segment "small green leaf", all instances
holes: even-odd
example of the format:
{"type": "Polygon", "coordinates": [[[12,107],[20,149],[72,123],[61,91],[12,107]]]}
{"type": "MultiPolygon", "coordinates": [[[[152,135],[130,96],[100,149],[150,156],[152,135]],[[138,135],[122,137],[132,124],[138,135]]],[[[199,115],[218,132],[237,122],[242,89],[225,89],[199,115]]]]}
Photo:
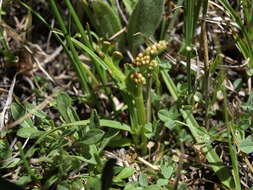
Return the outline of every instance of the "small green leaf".
{"type": "Polygon", "coordinates": [[[148,181],[147,177],[143,174],[141,173],[139,177],[139,184],[144,187],[148,186],[148,181]]]}
{"type": "Polygon", "coordinates": [[[88,145],[94,144],[101,140],[105,133],[102,130],[94,128],[94,129],[89,130],[80,140],[81,143],[88,145]]]}
{"type": "Polygon", "coordinates": [[[162,188],[158,185],[151,185],[147,187],[146,186],[145,190],[162,190],[162,188]]]}
{"type": "Polygon", "coordinates": [[[118,182],[129,177],[133,175],[135,171],[135,169],[131,167],[125,167],[113,180],[113,181],[118,182]]]}
{"type": "Polygon", "coordinates": [[[85,189],[92,190],[101,190],[101,182],[99,178],[95,177],[88,177],[87,182],[86,186],[85,184],[85,189]]]}
{"type": "Polygon", "coordinates": [[[241,151],[248,154],[253,152],[253,137],[249,136],[245,139],[246,140],[241,141],[239,146],[241,151]]]}
{"type": "Polygon", "coordinates": [[[57,186],[57,190],[69,190],[69,187],[68,189],[67,184],[65,185],[66,184],[62,185],[64,184],[60,184],[58,185],[57,186]]]}
{"type": "Polygon", "coordinates": [[[44,133],[43,131],[39,131],[37,128],[31,127],[22,127],[24,128],[20,128],[17,132],[17,136],[24,138],[35,138],[43,134],[44,133]]]}
{"type": "Polygon", "coordinates": [[[143,187],[138,187],[138,183],[134,181],[127,183],[124,188],[123,190],[143,190],[143,187]]]}
{"type": "Polygon", "coordinates": [[[174,121],[170,119],[171,120],[166,121],[164,124],[165,127],[171,130],[175,127],[175,121],[174,121]]]}
{"type": "Polygon", "coordinates": [[[153,135],[153,131],[152,124],[151,123],[147,123],[144,127],[145,127],[145,135],[149,140],[153,135]]]}
{"type": "Polygon", "coordinates": [[[56,102],[57,104],[56,105],[57,109],[60,113],[63,118],[66,122],[71,122],[71,119],[69,117],[68,110],[71,106],[72,102],[72,100],[68,95],[64,93],[60,93],[57,97],[56,102]]]}
{"type": "Polygon", "coordinates": [[[22,186],[32,181],[31,177],[29,176],[23,176],[19,178],[18,179],[15,183],[18,185],[22,186]]]}
{"type": "MultiPolygon", "coordinates": [[[[25,111],[24,107],[17,103],[12,103],[11,106],[11,112],[14,119],[17,120],[23,116],[25,115],[25,111]]],[[[29,118],[28,118],[24,120],[20,125],[23,127],[33,127],[33,123],[31,119],[29,118]]]]}
{"type": "Polygon", "coordinates": [[[75,190],[79,190],[83,189],[83,183],[81,179],[77,179],[74,181],[73,182],[71,185],[71,189],[75,190]]]}
{"type": "MultiPolygon", "coordinates": [[[[47,114],[41,110],[39,110],[35,112],[34,115],[38,117],[38,118],[45,119],[47,116],[47,114]]],[[[36,105],[30,104],[31,103],[26,103],[25,105],[27,110],[28,110],[29,113],[32,109],[36,108],[36,105]]]]}
{"type": "Polygon", "coordinates": [[[168,184],[168,179],[158,179],[157,181],[157,185],[162,186],[164,186],[168,184]]]}
{"type": "Polygon", "coordinates": [[[173,172],[173,167],[169,166],[162,165],[161,168],[161,172],[164,178],[168,178],[168,180],[171,176],[173,172]]]}
{"type": "Polygon", "coordinates": [[[179,115],[177,110],[173,107],[169,110],[165,109],[159,110],[158,115],[159,119],[164,122],[165,122],[177,119],[179,115]]]}
{"type": "Polygon", "coordinates": [[[15,167],[19,164],[20,160],[20,158],[11,158],[9,159],[8,159],[4,161],[2,166],[0,167],[7,168],[11,168],[15,167]]]}

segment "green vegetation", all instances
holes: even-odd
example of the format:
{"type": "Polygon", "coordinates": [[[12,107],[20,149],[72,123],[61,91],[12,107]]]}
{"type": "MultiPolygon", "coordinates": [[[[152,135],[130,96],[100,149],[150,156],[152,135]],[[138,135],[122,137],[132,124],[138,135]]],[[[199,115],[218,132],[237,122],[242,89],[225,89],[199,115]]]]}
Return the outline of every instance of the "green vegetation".
{"type": "Polygon", "coordinates": [[[0,92],[3,96],[2,111],[0,117],[0,174],[6,179],[27,189],[115,190],[220,189],[250,189],[253,183],[252,155],[253,151],[252,125],[253,97],[251,82],[253,67],[253,1],[205,0],[122,0],[82,0],[16,1],[3,0],[0,5],[0,37],[1,71],[0,92]],[[63,47],[63,51],[56,52],[57,45],[63,47]]]}

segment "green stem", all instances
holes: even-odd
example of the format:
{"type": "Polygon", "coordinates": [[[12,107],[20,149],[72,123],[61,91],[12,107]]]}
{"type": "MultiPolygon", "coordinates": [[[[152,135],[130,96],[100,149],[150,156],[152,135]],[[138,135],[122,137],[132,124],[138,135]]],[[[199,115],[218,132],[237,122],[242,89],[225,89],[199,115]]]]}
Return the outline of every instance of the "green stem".
{"type": "Polygon", "coordinates": [[[190,94],[192,90],[191,80],[192,82],[191,75],[191,51],[187,51],[187,78],[188,90],[188,94],[190,94]]]}
{"type": "Polygon", "coordinates": [[[151,105],[152,107],[151,102],[151,90],[152,82],[152,78],[149,78],[147,81],[147,98],[146,105],[147,109],[146,110],[147,114],[146,112],[147,123],[151,121],[151,109],[152,109],[151,105]]]}
{"type": "Polygon", "coordinates": [[[143,88],[142,84],[138,84],[137,87],[137,93],[135,99],[135,103],[138,117],[138,121],[139,127],[137,134],[140,138],[141,136],[141,144],[140,148],[141,148],[143,154],[147,153],[146,152],[146,149],[147,139],[145,135],[145,130],[146,118],[146,114],[144,102],[143,97],[143,88]]]}
{"type": "Polygon", "coordinates": [[[82,39],[86,46],[87,46],[91,49],[93,49],[92,45],[89,40],[88,35],[86,34],[84,29],[80,21],[80,20],[77,15],[76,12],[73,7],[70,1],[68,0],[64,0],[65,4],[66,4],[71,15],[75,23],[75,25],[79,31],[81,35],[82,39]]]}

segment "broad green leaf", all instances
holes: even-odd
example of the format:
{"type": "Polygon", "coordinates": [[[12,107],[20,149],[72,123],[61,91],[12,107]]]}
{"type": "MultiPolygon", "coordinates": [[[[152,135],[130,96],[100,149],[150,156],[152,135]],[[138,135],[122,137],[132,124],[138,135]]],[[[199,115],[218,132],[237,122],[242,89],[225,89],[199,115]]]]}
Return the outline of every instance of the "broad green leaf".
{"type": "Polygon", "coordinates": [[[171,108],[170,110],[165,109],[159,110],[158,115],[159,119],[164,122],[165,122],[177,119],[179,115],[177,110],[175,108],[171,108]]]}
{"type": "Polygon", "coordinates": [[[70,106],[71,108],[72,100],[68,95],[64,93],[60,93],[57,97],[56,102],[57,104],[56,105],[58,110],[63,118],[66,122],[71,122],[71,121],[68,115],[68,111],[67,111],[70,106]]]}
{"type": "Polygon", "coordinates": [[[118,182],[129,177],[133,175],[135,171],[135,169],[131,167],[125,167],[113,180],[113,181],[118,182]]]}
{"type": "Polygon", "coordinates": [[[147,185],[148,187],[148,180],[146,176],[142,173],[141,173],[139,177],[139,182],[140,186],[146,187],[147,185]]]}
{"type": "Polygon", "coordinates": [[[168,179],[161,179],[163,178],[157,180],[157,185],[162,186],[164,186],[168,184],[168,179]]]}
{"type": "Polygon", "coordinates": [[[79,190],[83,189],[83,185],[84,187],[83,182],[81,179],[76,179],[76,180],[72,182],[71,187],[71,189],[75,190],[79,190]]]}
{"type": "Polygon", "coordinates": [[[39,131],[37,128],[31,127],[22,127],[24,128],[20,128],[17,132],[17,136],[24,138],[35,138],[43,134],[44,133],[43,131],[39,131]]]}
{"type": "Polygon", "coordinates": [[[88,7],[86,2],[84,2],[84,5],[87,11],[88,16],[91,22],[90,22],[94,27],[95,28],[97,33],[102,37],[109,37],[121,30],[121,24],[119,18],[119,17],[109,5],[107,2],[99,0],[95,0],[90,3],[90,7],[89,5],[88,7]]]}
{"type": "Polygon", "coordinates": [[[101,190],[101,182],[99,178],[95,177],[88,177],[87,182],[85,186],[85,189],[90,190],[101,190]]]}
{"type": "Polygon", "coordinates": [[[171,120],[169,120],[165,122],[164,125],[165,127],[171,130],[176,126],[175,123],[175,121],[171,120]]]}
{"type": "Polygon", "coordinates": [[[164,0],[139,0],[137,3],[129,20],[128,27],[127,25],[128,32],[127,34],[128,42],[133,51],[138,46],[143,43],[145,38],[149,38],[152,34],[153,35],[161,20],[164,9],[164,0]],[[139,32],[146,37],[140,36],[141,35],[136,36],[136,33],[140,33],[139,32]]]}
{"type": "Polygon", "coordinates": [[[173,172],[173,167],[172,166],[168,166],[162,165],[161,168],[161,172],[164,178],[165,178],[169,179],[171,176],[173,172]]]}
{"type": "MultiPolygon", "coordinates": [[[[16,103],[12,103],[11,106],[11,112],[14,119],[17,120],[20,118],[25,115],[25,111],[24,106],[23,108],[20,104],[16,103]]],[[[28,118],[24,120],[20,125],[23,127],[33,127],[33,123],[31,119],[29,118],[28,118]]]]}
{"type": "MultiPolygon", "coordinates": [[[[41,110],[39,110],[35,112],[34,115],[38,117],[38,118],[45,119],[47,116],[47,114],[41,110]]],[[[28,111],[29,112],[31,112],[35,107],[36,109],[36,105],[30,104],[31,103],[26,103],[25,106],[28,111]]]]}
{"type": "Polygon", "coordinates": [[[80,139],[80,141],[82,144],[91,145],[89,144],[94,144],[101,140],[104,135],[104,131],[101,130],[96,128],[94,128],[90,130],[81,138],[83,139],[80,139]]]}
{"type": "Polygon", "coordinates": [[[2,165],[1,167],[4,168],[11,168],[15,167],[19,164],[20,160],[20,158],[12,158],[5,160],[2,165]]]}
{"type": "Polygon", "coordinates": [[[145,127],[145,136],[149,139],[154,135],[152,125],[151,123],[147,123],[144,127],[145,127]]]}
{"type": "Polygon", "coordinates": [[[31,177],[29,176],[23,176],[19,178],[18,179],[15,183],[18,185],[22,186],[32,181],[31,177]]]}
{"type": "Polygon", "coordinates": [[[72,99],[65,93],[60,93],[57,97],[56,101],[56,105],[57,109],[60,113],[63,118],[66,122],[73,122],[79,119],[72,106],[72,99]]]}
{"type": "Polygon", "coordinates": [[[241,141],[239,146],[241,151],[248,154],[253,152],[253,137],[250,136],[245,139],[246,140],[241,141]]]}

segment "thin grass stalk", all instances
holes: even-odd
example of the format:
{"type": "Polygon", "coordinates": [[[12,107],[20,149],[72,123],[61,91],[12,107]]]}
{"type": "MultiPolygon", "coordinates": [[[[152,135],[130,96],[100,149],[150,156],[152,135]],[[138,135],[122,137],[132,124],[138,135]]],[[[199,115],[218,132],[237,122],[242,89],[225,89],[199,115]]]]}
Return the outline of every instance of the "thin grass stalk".
{"type": "Polygon", "coordinates": [[[209,128],[209,113],[208,115],[209,109],[209,75],[210,71],[209,61],[208,44],[206,26],[206,16],[208,8],[208,0],[203,0],[202,3],[202,12],[201,31],[201,39],[203,47],[203,53],[204,71],[204,79],[203,83],[204,83],[203,87],[203,91],[205,103],[205,126],[208,130],[209,128]]]}
{"type": "Polygon", "coordinates": [[[229,0],[219,0],[219,1],[228,12],[239,27],[244,37],[244,39],[239,36],[240,35],[235,35],[237,41],[237,45],[240,46],[240,50],[241,50],[245,58],[250,58],[250,64],[249,64],[252,69],[253,67],[253,46],[249,36],[248,30],[244,25],[241,18],[238,16],[236,12],[228,1],[229,0]]]}
{"type": "MultiPolygon", "coordinates": [[[[3,34],[4,30],[3,27],[0,27],[0,42],[2,45],[4,50],[9,50],[9,47],[7,42],[3,34]]],[[[2,21],[2,14],[0,14],[0,24],[2,21]]],[[[1,6],[0,8],[0,12],[2,12],[3,11],[1,6]]],[[[2,7],[2,4],[1,5],[2,7]]]]}
{"type": "Polygon", "coordinates": [[[147,81],[147,93],[146,108],[146,118],[147,122],[146,120],[147,124],[149,122],[151,122],[152,107],[151,102],[151,96],[152,78],[149,78],[147,81]]]}
{"type": "Polygon", "coordinates": [[[184,20],[185,28],[185,45],[186,49],[187,65],[187,78],[188,90],[188,94],[190,94],[192,90],[191,80],[191,65],[192,47],[192,43],[194,27],[194,4],[195,0],[186,0],[184,1],[185,11],[185,16],[184,20]]]}
{"type": "Polygon", "coordinates": [[[69,11],[72,17],[75,24],[75,25],[79,31],[81,35],[83,41],[85,45],[91,49],[93,49],[93,47],[91,43],[90,42],[89,38],[87,36],[87,34],[86,34],[82,24],[81,24],[80,20],[77,15],[76,12],[73,7],[70,1],[68,0],[64,0],[65,4],[66,4],[69,11]]]}
{"type": "Polygon", "coordinates": [[[90,90],[88,85],[88,81],[86,76],[84,72],[82,72],[81,64],[82,64],[78,56],[78,54],[72,42],[70,34],[69,34],[65,25],[62,17],[56,5],[55,0],[50,0],[50,4],[52,8],[54,14],[66,39],[70,49],[71,53],[73,57],[73,65],[76,71],[82,87],[83,93],[87,93],[90,94],[90,90]]]}
{"type": "Polygon", "coordinates": [[[179,8],[175,9],[175,12],[171,20],[170,21],[167,31],[172,31],[172,30],[175,25],[176,21],[178,18],[179,12],[180,14],[180,8],[183,4],[184,0],[178,0],[177,5],[175,5],[179,8]]]}
{"type": "MultiPolygon", "coordinates": [[[[80,21],[79,17],[77,16],[76,12],[73,7],[70,1],[68,0],[64,0],[65,4],[66,4],[69,11],[72,17],[75,24],[75,25],[79,31],[81,35],[82,39],[84,43],[89,49],[94,50],[93,46],[92,45],[91,39],[85,31],[81,22],[80,21]]],[[[102,71],[105,71],[101,69],[101,67],[96,64],[95,65],[96,69],[99,74],[99,75],[101,79],[101,83],[102,81],[103,85],[106,85],[107,81],[107,75],[104,74],[106,73],[102,71]]],[[[109,90],[107,88],[105,93],[110,94],[109,90]]]]}
{"type": "Polygon", "coordinates": [[[230,120],[229,122],[228,113],[228,105],[226,89],[225,88],[223,84],[223,91],[222,89],[224,96],[224,108],[225,124],[227,128],[228,137],[229,153],[231,158],[232,164],[232,172],[235,184],[235,189],[237,190],[241,190],[240,178],[239,171],[239,165],[237,157],[236,143],[236,139],[232,138],[235,136],[233,132],[233,126],[232,128],[233,122],[233,118],[232,120],[232,124],[230,120]],[[233,140],[234,142],[234,143],[232,142],[233,140]]]}

